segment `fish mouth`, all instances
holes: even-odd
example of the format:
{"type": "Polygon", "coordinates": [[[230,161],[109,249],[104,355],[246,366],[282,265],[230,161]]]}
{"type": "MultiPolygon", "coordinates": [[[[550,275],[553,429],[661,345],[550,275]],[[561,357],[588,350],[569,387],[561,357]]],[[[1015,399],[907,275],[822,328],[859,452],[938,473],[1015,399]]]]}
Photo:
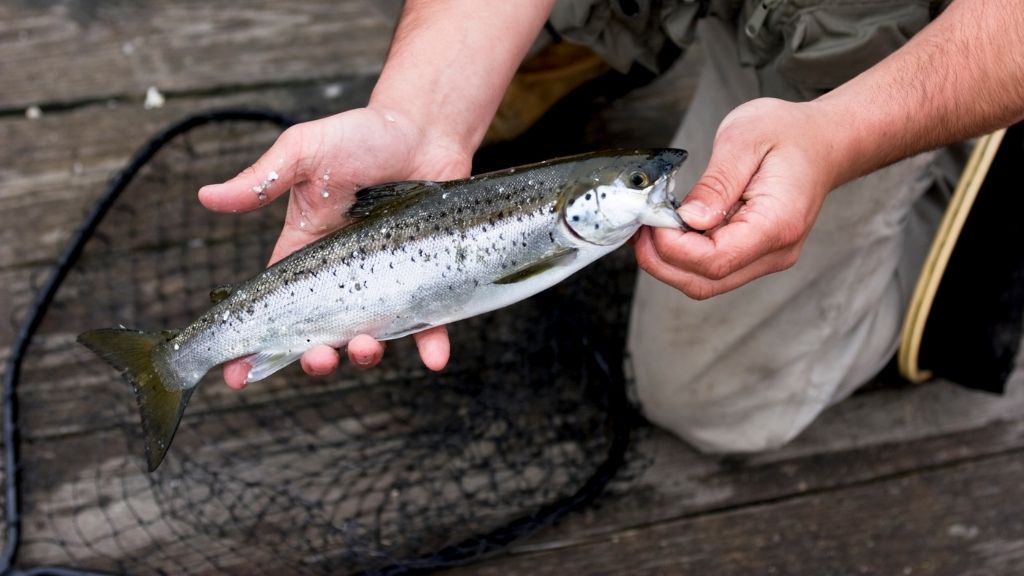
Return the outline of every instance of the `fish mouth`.
{"type": "Polygon", "coordinates": [[[640,223],[649,226],[680,229],[684,231],[690,231],[695,230],[685,223],[676,211],[679,205],[679,201],[674,195],[676,168],[664,174],[656,181],[648,198],[647,204],[639,219],[640,223]]]}

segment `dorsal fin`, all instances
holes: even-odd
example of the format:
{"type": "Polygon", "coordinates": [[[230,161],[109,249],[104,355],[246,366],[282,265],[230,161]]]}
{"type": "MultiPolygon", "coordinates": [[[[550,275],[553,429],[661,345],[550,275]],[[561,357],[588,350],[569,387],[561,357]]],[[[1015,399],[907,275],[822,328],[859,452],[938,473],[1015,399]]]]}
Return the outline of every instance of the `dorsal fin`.
{"type": "Polygon", "coordinates": [[[439,183],[431,181],[404,181],[368,187],[360,190],[356,194],[356,200],[347,213],[349,217],[355,219],[364,218],[390,208],[396,208],[438,187],[439,183]]]}

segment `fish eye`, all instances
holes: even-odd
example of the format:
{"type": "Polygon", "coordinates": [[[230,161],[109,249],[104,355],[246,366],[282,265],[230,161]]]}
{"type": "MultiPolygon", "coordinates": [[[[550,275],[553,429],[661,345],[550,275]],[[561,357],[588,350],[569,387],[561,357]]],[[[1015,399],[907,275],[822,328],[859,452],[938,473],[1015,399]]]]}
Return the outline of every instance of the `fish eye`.
{"type": "Polygon", "coordinates": [[[635,188],[640,189],[647,187],[649,183],[649,178],[644,172],[636,171],[629,175],[628,180],[631,186],[635,188]]]}

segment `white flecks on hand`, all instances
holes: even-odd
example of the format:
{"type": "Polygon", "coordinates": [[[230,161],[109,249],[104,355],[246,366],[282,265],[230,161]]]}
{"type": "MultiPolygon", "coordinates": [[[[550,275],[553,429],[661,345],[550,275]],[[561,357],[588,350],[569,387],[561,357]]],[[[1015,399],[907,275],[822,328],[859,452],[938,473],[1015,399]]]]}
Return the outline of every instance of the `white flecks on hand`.
{"type": "Polygon", "coordinates": [[[175,343],[173,347],[174,350],[177,351],[180,349],[180,345],[177,343],[175,343]]]}
{"type": "Polygon", "coordinates": [[[144,103],[144,108],[148,110],[162,107],[165,103],[165,98],[159,90],[154,86],[150,86],[147,90],[144,103]]]}
{"type": "Polygon", "coordinates": [[[222,316],[222,320],[226,321],[228,318],[230,314],[230,311],[225,311],[222,316]]]}
{"type": "Polygon", "coordinates": [[[395,117],[388,113],[387,112],[384,116],[385,119],[390,122],[394,122],[396,121],[395,117]]]}
{"type": "Polygon", "coordinates": [[[259,201],[262,202],[267,199],[266,191],[274,181],[280,178],[276,171],[270,170],[262,182],[252,187],[252,191],[256,193],[259,201]]]}
{"type": "Polygon", "coordinates": [[[42,117],[43,113],[40,107],[35,105],[28,107],[25,111],[25,117],[30,120],[34,120],[38,119],[42,117]]]}

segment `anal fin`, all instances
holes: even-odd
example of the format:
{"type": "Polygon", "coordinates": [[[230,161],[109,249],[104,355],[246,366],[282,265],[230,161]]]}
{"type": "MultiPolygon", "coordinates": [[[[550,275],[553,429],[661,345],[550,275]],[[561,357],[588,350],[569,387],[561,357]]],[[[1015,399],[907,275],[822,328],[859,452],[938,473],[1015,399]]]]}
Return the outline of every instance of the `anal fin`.
{"type": "Polygon", "coordinates": [[[244,359],[244,360],[250,367],[250,371],[245,381],[249,383],[261,380],[286,367],[300,358],[305,350],[291,351],[266,351],[255,354],[244,359]]]}

